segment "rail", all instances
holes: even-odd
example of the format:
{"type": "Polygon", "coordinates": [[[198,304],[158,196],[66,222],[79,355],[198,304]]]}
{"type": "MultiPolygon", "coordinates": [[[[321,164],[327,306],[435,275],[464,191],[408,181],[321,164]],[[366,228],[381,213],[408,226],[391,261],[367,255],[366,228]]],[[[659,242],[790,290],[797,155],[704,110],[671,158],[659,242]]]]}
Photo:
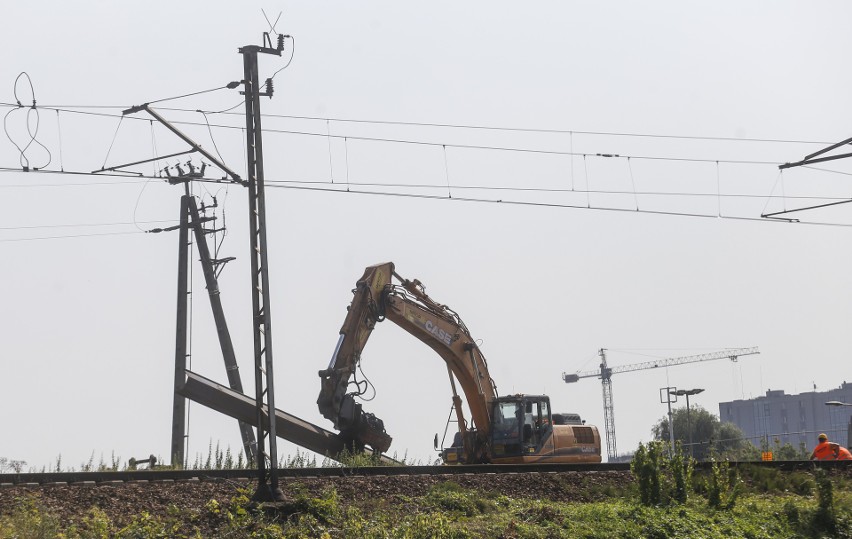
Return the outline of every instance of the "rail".
{"type": "MultiPolygon", "coordinates": [[[[382,476],[444,476],[498,474],[540,474],[544,473],[629,471],[630,463],[602,463],[598,464],[545,464],[430,466],[376,466],[352,468],[348,467],[278,468],[278,477],[282,479],[315,478],[334,478],[382,476]]],[[[35,487],[73,485],[88,486],[130,483],[154,483],[239,480],[255,480],[258,476],[257,469],[205,470],[140,470],[88,472],[0,473],[0,487],[28,486],[35,487]]],[[[809,470],[817,468],[832,469],[852,469],[852,461],[775,461],[769,462],[750,461],[746,462],[730,462],[734,466],[753,466],[784,471],[809,470]]],[[[695,465],[698,470],[710,468],[711,462],[700,462],[695,465]]]]}

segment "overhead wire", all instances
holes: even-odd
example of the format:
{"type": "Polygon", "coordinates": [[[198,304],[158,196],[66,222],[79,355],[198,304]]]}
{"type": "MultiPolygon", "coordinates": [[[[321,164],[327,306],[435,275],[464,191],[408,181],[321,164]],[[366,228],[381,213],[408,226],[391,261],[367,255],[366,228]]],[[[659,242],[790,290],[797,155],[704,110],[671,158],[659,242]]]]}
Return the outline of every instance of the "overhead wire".
{"type": "MultiPolygon", "coordinates": [[[[347,135],[331,135],[328,125],[326,133],[271,129],[263,129],[267,132],[285,134],[309,136],[327,136],[330,145],[330,138],[342,138],[346,149],[347,171],[347,185],[350,185],[348,165],[348,140],[351,138],[355,140],[422,145],[431,146],[441,146],[445,156],[445,173],[447,181],[448,197],[452,198],[451,188],[456,186],[452,186],[449,181],[448,166],[446,155],[447,146],[457,148],[536,153],[541,154],[563,155],[582,156],[584,161],[584,170],[586,181],[587,208],[591,209],[590,193],[603,192],[589,189],[587,157],[612,158],[625,158],[628,162],[628,166],[631,170],[631,178],[634,188],[634,198],[641,193],[635,190],[635,181],[632,177],[631,159],[698,162],[713,162],[718,167],[720,163],[767,165],[777,165],[775,161],[706,159],[682,157],[643,155],[624,155],[600,153],[583,153],[575,152],[570,147],[568,152],[555,150],[506,146],[496,146],[461,144],[450,144],[426,141],[395,138],[367,137],[362,137],[347,135]]],[[[207,128],[215,147],[216,143],[212,135],[212,127],[227,129],[243,129],[235,126],[210,124],[205,111],[196,110],[204,115],[205,123],[176,121],[175,124],[194,125],[203,125],[207,128]]],[[[701,193],[647,193],[662,196],[709,196],[701,193]]],[[[66,112],[100,116],[124,118],[113,114],[93,113],[70,110],[66,112]]],[[[212,89],[205,91],[162,99],[157,102],[180,98],[216,90],[212,89]]],[[[717,197],[732,196],[756,197],[760,195],[731,195],[719,193],[717,169],[717,197]]],[[[607,134],[631,136],[637,136],[642,134],[630,133],[612,133],[594,132],[594,134],[607,134]]],[[[115,140],[122,120],[120,120],[107,153],[107,159],[115,140]]],[[[809,141],[783,141],[779,139],[759,139],[767,142],[811,142],[809,141]]],[[[480,127],[478,126],[463,126],[451,124],[427,124],[460,127],[480,127]]],[[[688,136],[672,136],[666,135],[665,138],[697,138],[688,136]]],[[[573,133],[585,133],[589,134],[593,132],[580,132],[572,130],[567,132],[573,139],[573,133]]],[[[839,197],[812,197],[833,200],[841,199],[839,197]]],[[[513,188],[509,187],[502,189],[511,190],[525,190],[530,188],[513,188]]],[[[787,197],[782,195],[782,198],[810,198],[808,197],[787,197]]],[[[461,188],[475,188],[466,186],[457,186],[461,188]]],[[[638,211],[638,199],[635,199],[636,206],[638,211]]],[[[402,196],[410,196],[410,194],[398,194],[402,196]]],[[[716,217],[720,217],[720,207],[716,217]]],[[[217,151],[221,159],[221,154],[216,146],[217,151]]],[[[667,213],[678,214],[678,212],[665,212],[667,213]]],[[[509,130],[518,130],[513,128],[505,128],[509,130]]],[[[56,108],[58,115],[61,109],[56,108]]],[[[558,131],[556,130],[540,130],[544,131],[558,131]]],[[[754,142],[758,139],[748,139],[754,142]]],[[[478,188],[487,188],[483,186],[478,188]]]]}
{"type": "Polygon", "coordinates": [[[803,168],[829,173],[848,176],[852,176],[852,173],[828,169],[824,169],[819,167],[807,166],[806,165],[801,167],[803,168]]]}
{"type": "MultiPolygon", "coordinates": [[[[135,224],[135,222],[109,222],[107,223],[86,223],[38,225],[27,225],[5,226],[0,226],[0,230],[24,230],[50,228],[79,228],[96,227],[119,226],[127,226],[135,224]]],[[[158,220],[140,221],[140,223],[147,224],[154,224],[170,222],[174,222],[174,219],[167,219],[165,220],[158,220]]]]}
{"type": "MultiPolygon", "coordinates": [[[[20,184],[0,184],[0,188],[73,187],[109,185],[132,185],[145,184],[152,180],[168,183],[167,178],[158,176],[140,175],[129,176],[125,174],[62,170],[39,170],[38,173],[45,174],[98,177],[134,178],[126,181],[101,181],[77,183],[36,184],[32,183],[20,184]]],[[[557,188],[476,185],[466,184],[450,184],[451,189],[464,190],[535,192],[547,193],[625,195],[633,195],[634,191],[557,188]]],[[[783,198],[782,195],[770,195],[743,193],[722,193],[675,191],[635,191],[637,195],[648,196],[701,197],[743,198],[748,199],[783,198]]],[[[406,188],[419,189],[446,189],[448,185],[419,183],[415,184],[376,182],[352,182],[347,176],[347,184],[360,187],[406,188]]],[[[278,184],[333,185],[328,180],[265,180],[271,186],[278,184]]],[[[786,199],[813,200],[844,200],[850,197],[846,195],[830,196],[802,195],[786,195],[786,199]]],[[[232,182],[215,179],[206,179],[202,178],[193,180],[202,183],[218,183],[228,185],[232,182]]],[[[0,166],[0,173],[21,173],[20,169],[0,166]]]]}
{"type": "MultiPolygon", "coordinates": [[[[288,35],[283,36],[290,39],[291,43],[291,54],[289,59],[285,65],[274,72],[268,80],[274,79],[277,74],[289,67],[293,60],[295,53],[295,38],[288,35]]],[[[264,87],[267,86],[265,82],[264,87]]]]}
{"type": "MultiPolygon", "coordinates": [[[[848,195],[828,196],[804,195],[771,195],[743,193],[718,193],[678,191],[634,191],[591,189],[582,190],[566,188],[499,186],[459,184],[449,184],[450,189],[469,190],[523,192],[564,193],[619,195],[663,196],[684,197],[702,197],[778,199],[819,200],[831,201],[849,199],[848,195]]],[[[31,183],[21,184],[0,184],[0,188],[73,187],[105,185],[145,184],[154,179],[167,184],[167,178],[142,174],[130,176],[119,173],[95,173],[83,171],[57,170],[39,170],[38,173],[46,174],[98,177],[134,178],[128,181],[102,181],[79,183],[35,184],[31,183]]],[[[446,189],[449,185],[432,184],[415,184],[372,182],[352,182],[348,176],[348,158],[347,161],[347,185],[363,187],[403,188],[420,189],[446,189]]],[[[333,185],[327,181],[295,180],[269,180],[265,182],[271,186],[278,184],[333,185]]],[[[222,183],[228,185],[229,181],[218,179],[201,178],[193,180],[202,183],[222,183]]],[[[0,166],[0,173],[21,173],[20,169],[0,166]]]]}
{"type": "MultiPolygon", "coordinates": [[[[582,152],[571,152],[567,151],[510,146],[459,144],[397,138],[374,137],[330,134],[325,133],[306,131],[275,129],[264,127],[262,133],[317,137],[328,137],[341,139],[414,145],[463,149],[486,150],[537,154],[610,158],[628,158],[640,160],[652,160],[682,162],[722,163],[756,165],[777,165],[778,161],[699,158],[645,155],[636,155],[582,152]]],[[[70,113],[104,117],[123,118],[120,115],[81,111],[70,109],[57,109],[70,113]]],[[[207,127],[205,123],[175,120],[170,122],[176,125],[185,125],[207,127]]],[[[236,130],[243,129],[239,126],[220,124],[208,124],[211,127],[236,130]]],[[[128,116],[127,118],[145,121],[145,119],[128,116]]],[[[0,106],[8,105],[0,102],[0,106]]],[[[198,109],[190,111],[186,112],[194,112],[198,109]]]]}
{"type": "Polygon", "coordinates": [[[109,146],[101,168],[103,169],[106,168],[107,161],[117,137],[120,128],[125,117],[126,116],[121,116],[116,127],[114,134],[109,146]]]}
{"type": "Polygon", "coordinates": [[[228,89],[228,85],[212,88],[205,90],[193,92],[176,96],[158,99],[157,100],[149,101],[145,104],[151,105],[152,104],[181,99],[185,98],[213,92],[224,89],[228,89]]]}
{"type": "Polygon", "coordinates": [[[3,122],[4,132],[9,140],[19,152],[19,163],[24,171],[30,170],[30,159],[25,155],[30,146],[34,143],[42,147],[47,154],[47,161],[44,165],[37,167],[32,167],[35,169],[48,167],[52,159],[52,155],[49,149],[37,139],[37,136],[40,125],[40,116],[37,105],[34,86],[28,73],[24,71],[17,76],[13,84],[13,93],[15,104],[8,104],[11,108],[4,116],[3,122]],[[21,102],[18,96],[18,83],[22,77],[26,77],[30,90],[32,105],[27,107],[27,112],[25,118],[25,125],[30,139],[22,149],[11,135],[8,129],[8,120],[11,115],[18,110],[25,107],[21,102]],[[35,127],[31,127],[31,117],[35,116],[35,127]]]}
{"type": "MultiPolygon", "coordinates": [[[[543,128],[538,128],[445,123],[389,120],[377,120],[324,116],[291,115],[268,113],[261,113],[262,118],[273,118],[345,123],[379,125],[387,125],[477,130],[553,134],[582,135],[651,138],[718,141],[766,143],[829,145],[835,141],[824,141],[795,139],[736,137],[630,132],[543,128]]],[[[48,106],[73,109],[122,109],[127,107],[120,105],[73,105],[62,104],[48,106]]],[[[178,112],[193,112],[196,110],[176,107],[160,107],[160,110],[178,112]]],[[[230,110],[226,109],[215,113],[224,114],[230,110]]],[[[241,112],[231,114],[243,116],[241,112]]],[[[215,111],[205,111],[210,113],[215,111]]]]}
{"type": "Polygon", "coordinates": [[[196,112],[200,113],[203,117],[212,143],[216,152],[220,159],[223,164],[227,165],[226,161],[222,156],[219,150],[214,137],[209,121],[205,112],[201,110],[197,110],[196,112]]]}
{"type": "Polygon", "coordinates": [[[62,147],[61,123],[60,120],[60,111],[56,110],[57,124],[57,129],[59,145],[60,166],[60,170],[64,170],[64,163],[62,147]]]}
{"type": "Polygon", "coordinates": [[[431,200],[443,200],[463,202],[490,203],[495,204],[568,209],[584,209],[596,211],[686,217],[718,219],[741,221],[792,223],[806,225],[831,226],[846,228],[852,228],[852,224],[805,221],[782,221],[753,217],[732,216],[728,215],[719,216],[712,214],[706,214],[642,209],[638,210],[625,208],[581,206],[577,205],[548,202],[537,202],[514,200],[475,198],[471,197],[449,197],[441,195],[431,195],[408,193],[346,190],[329,187],[310,187],[291,185],[273,184],[266,187],[308,191],[343,193],[431,200]]]}
{"type": "MultiPolygon", "coordinates": [[[[820,145],[833,144],[833,141],[819,141],[815,140],[737,137],[630,132],[532,128],[443,123],[353,119],[349,118],[309,116],[262,113],[261,118],[295,119],[359,124],[390,125],[495,131],[555,134],[603,136],[689,140],[791,144],[809,144],[820,145]]],[[[127,106],[117,105],[47,105],[40,108],[55,108],[71,110],[76,109],[123,109],[127,106]]],[[[217,114],[243,116],[243,113],[230,113],[231,110],[242,104],[244,100],[234,106],[217,111],[207,110],[207,114],[217,114]]],[[[158,107],[159,110],[175,112],[195,112],[198,110],[174,107],[158,107]]],[[[234,126],[215,125],[213,127],[232,128],[234,126]]],[[[0,103],[0,106],[13,106],[8,103],[0,103]]]]}
{"type": "Polygon", "coordinates": [[[29,238],[10,238],[0,239],[0,242],[4,243],[11,242],[37,241],[46,240],[90,237],[111,236],[137,234],[141,234],[144,232],[134,231],[128,231],[124,232],[107,232],[101,233],[79,234],[55,236],[48,236],[29,238]]]}

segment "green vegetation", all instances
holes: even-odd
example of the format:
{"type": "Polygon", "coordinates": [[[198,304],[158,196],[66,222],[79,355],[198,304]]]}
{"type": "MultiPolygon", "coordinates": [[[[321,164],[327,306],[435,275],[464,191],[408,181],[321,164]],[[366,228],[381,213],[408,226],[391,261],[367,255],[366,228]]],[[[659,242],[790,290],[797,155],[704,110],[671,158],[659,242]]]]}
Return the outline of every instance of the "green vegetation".
{"type": "Polygon", "coordinates": [[[367,504],[343,503],[334,488],[314,497],[296,484],[286,486],[289,501],[274,509],[254,508],[243,490],[224,503],[212,500],[194,512],[170,509],[166,515],[155,516],[143,511],[121,526],[114,523],[100,509],[93,509],[82,520],[62,527],[56,517],[34,505],[31,499],[22,499],[12,513],[0,519],[0,539],[25,538],[105,539],[112,536],[120,539],[218,537],[251,538],[461,538],[491,537],[514,538],[673,538],[677,537],[770,539],[812,537],[852,538],[852,492],[838,490],[823,476],[815,497],[788,493],[744,493],[735,505],[722,503],[713,508],[702,496],[662,505],[644,505],[636,499],[604,500],[592,503],[568,503],[518,498],[466,489],[450,482],[437,485],[422,497],[396,496],[367,504]]]}
{"type": "MultiPolygon", "coordinates": [[[[83,515],[62,518],[34,496],[15,499],[14,506],[0,509],[0,539],[107,539],[187,538],[210,537],[249,538],[398,538],[403,539],[506,538],[650,538],[745,538],[749,539],[820,538],[852,539],[852,482],[847,475],[828,476],[823,470],[786,472],[757,465],[732,467],[727,461],[713,461],[710,467],[699,471],[679,443],[673,455],[661,441],[638,446],[631,467],[635,482],[627,486],[610,485],[585,477],[572,483],[557,479],[565,492],[574,492],[583,503],[507,496],[503,493],[466,488],[450,480],[434,484],[421,495],[388,494],[373,490],[346,500],[332,487],[312,492],[303,484],[293,480],[282,484],[287,502],[257,506],[250,501],[250,491],[236,488],[229,499],[211,499],[191,509],[172,506],[155,514],[144,510],[135,515],[109,514],[102,508],[92,507],[83,515]]],[[[206,463],[212,468],[226,468],[240,461],[212,446],[206,463]]],[[[287,467],[316,467],[316,458],[298,453],[281,461],[287,467]]],[[[367,455],[344,455],[338,466],[376,465],[378,461],[367,455]]],[[[83,468],[99,469],[90,461],[83,468]]]]}
{"type": "MultiPolygon", "coordinates": [[[[87,461],[77,466],[67,466],[63,461],[62,454],[58,455],[52,465],[39,468],[28,467],[26,461],[12,460],[0,456],[0,473],[10,473],[83,472],[124,471],[136,469],[136,465],[131,460],[125,461],[113,452],[106,461],[102,454],[96,463],[94,451],[87,461]]],[[[366,452],[350,452],[345,450],[333,458],[325,457],[318,462],[316,454],[297,450],[295,455],[286,455],[279,459],[278,468],[354,467],[385,466],[389,465],[380,460],[379,455],[366,452]]],[[[235,455],[229,447],[222,450],[218,441],[214,447],[211,440],[206,456],[197,453],[194,460],[186,469],[195,470],[249,469],[254,468],[254,463],[245,461],[245,456],[241,450],[235,455]]],[[[393,465],[432,465],[440,462],[429,462],[411,461],[405,454],[401,458],[395,453],[390,457],[398,463],[393,465]]],[[[164,465],[161,457],[156,457],[156,469],[173,469],[172,465],[164,465]]]]}
{"type": "MultiPolygon", "coordinates": [[[[35,498],[22,498],[0,518],[0,539],[104,539],[112,537],[125,539],[218,537],[241,538],[443,538],[639,538],[745,538],[749,539],[824,538],[852,538],[852,484],[841,476],[831,478],[820,470],[787,474],[757,466],[736,469],[721,461],[702,472],[694,471],[692,461],[679,450],[671,457],[660,443],[654,442],[638,448],[633,467],[636,482],[627,490],[613,489],[614,497],[606,498],[599,484],[595,493],[600,498],[592,502],[561,502],[508,496],[498,493],[465,488],[451,481],[436,483],[421,496],[379,495],[374,491],[345,502],[333,487],[313,494],[300,482],[283,483],[287,502],[257,507],[249,501],[250,491],[237,489],[229,500],[211,500],[196,509],[179,509],[171,505],[165,514],[153,515],[145,511],[116,523],[102,510],[94,507],[84,517],[62,524],[58,517],[36,503],[35,498]]],[[[575,488],[587,490],[583,482],[575,488]]]]}

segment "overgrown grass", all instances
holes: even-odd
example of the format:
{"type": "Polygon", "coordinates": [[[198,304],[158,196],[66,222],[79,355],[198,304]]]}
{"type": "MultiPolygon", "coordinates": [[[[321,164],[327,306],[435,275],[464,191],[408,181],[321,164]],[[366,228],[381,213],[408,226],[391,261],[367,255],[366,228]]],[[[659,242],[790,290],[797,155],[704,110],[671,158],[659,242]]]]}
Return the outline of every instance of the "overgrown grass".
{"type": "Polygon", "coordinates": [[[852,538],[852,492],[833,489],[831,498],[785,493],[743,495],[735,506],[727,510],[712,509],[701,498],[691,498],[682,504],[647,506],[634,499],[604,500],[592,503],[571,503],[511,497],[464,488],[449,482],[436,485],[421,497],[402,497],[380,506],[358,502],[344,503],[332,487],[314,496],[295,482],[284,486],[289,502],[272,509],[252,508],[247,493],[241,491],[226,502],[211,501],[194,511],[171,508],[164,516],[141,512],[121,527],[110,521],[102,511],[95,509],[74,524],[61,526],[58,518],[40,508],[30,499],[21,500],[12,513],[0,518],[0,539],[27,538],[105,539],[109,537],[122,539],[213,537],[246,538],[407,538],[579,538],[594,539],[631,538],[779,539],[811,537],[852,538]]]}
{"type": "MultiPolygon", "coordinates": [[[[670,456],[655,446],[638,449],[633,468],[637,483],[629,488],[607,486],[599,481],[572,483],[580,498],[593,501],[584,503],[510,497],[492,492],[469,489],[450,481],[436,484],[423,495],[383,497],[374,491],[345,503],[334,487],[313,494],[297,482],[282,483],[288,501],[271,509],[251,505],[248,491],[239,490],[227,501],[210,500],[202,507],[190,510],[170,506],[165,513],[122,515],[121,525],[96,506],[67,524],[32,498],[19,499],[13,508],[0,508],[0,539],[36,539],[61,537],[65,539],[122,539],[218,537],[241,538],[403,538],[407,539],[496,537],[509,539],[532,538],[723,538],[774,539],[818,537],[852,539],[852,483],[843,476],[830,477],[821,470],[787,473],[759,466],[740,466],[737,470],[720,461],[707,470],[693,474],[694,464],[680,452],[670,456]]],[[[225,468],[241,462],[211,443],[206,459],[196,459],[201,467],[225,468]]],[[[360,466],[381,464],[374,456],[358,454],[340,456],[340,462],[324,459],[320,465],[360,466]]],[[[281,460],[279,467],[317,467],[317,457],[301,452],[281,460]]],[[[115,456],[96,465],[92,456],[82,469],[107,469],[117,461],[115,456]]],[[[58,457],[55,470],[64,466],[58,457]]]]}
{"type": "MultiPolygon", "coordinates": [[[[102,453],[96,462],[93,451],[88,460],[77,465],[67,465],[60,453],[50,466],[28,467],[25,461],[10,460],[0,456],[0,473],[20,473],[25,471],[29,473],[66,472],[125,471],[137,469],[130,459],[124,459],[113,451],[107,459],[102,453]]],[[[301,451],[297,449],[295,455],[286,455],[280,458],[278,464],[279,468],[353,467],[388,466],[386,462],[381,461],[379,455],[366,452],[351,453],[345,450],[334,458],[324,457],[319,461],[316,454],[301,451]]],[[[247,462],[242,449],[235,453],[228,447],[222,449],[218,442],[214,445],[211,439],[206,455],[198,452],[192,461],[187,461],[186,466],[173,466],[166,464],[161,456],[155,456],[156,462],[155,469],[219,470],[224,469],[252,469],[256,467],[254,462],[247,462]]],[[[419,460],[410,460],[406,454],[400,457],[395,452],[391,457],[398,465],[409,466],[436,465],[438,461],[425,463],[419,460]]]]}

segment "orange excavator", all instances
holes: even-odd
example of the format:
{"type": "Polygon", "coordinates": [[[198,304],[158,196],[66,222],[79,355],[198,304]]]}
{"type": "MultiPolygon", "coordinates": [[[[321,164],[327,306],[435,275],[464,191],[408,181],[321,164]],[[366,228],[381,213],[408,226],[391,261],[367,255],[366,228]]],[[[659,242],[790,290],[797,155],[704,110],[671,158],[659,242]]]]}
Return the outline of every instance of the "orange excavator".
{"type": "Polygon", "coordinates": [[[446,363],[449,375],[454,409],[459,430],[451,447],[442,449],[442,458],[446,464],[477,463],[596,463],[601,461],[600,438],[597,428],[569,418],[573,414],[553,414],[548,396],[522,394],[499,396],[485,359],[464,323],[453,310],[432,300],[418,280],[410,281],[399,276],[392,262],[367,267],[359,279],[328,368],[319,372],[321,391],[317,402],[322,415],[331,421],[351,450],[371,449],[378,453],[387,452],[392,440],[385,430],[383,420],[365,411],[356,399],[366,391],[364,382],[357,380],[356,371],[360,368],[361,354],[377,322],[390,320],[434,350],[446,363]],[[464,395],[473,422],[466,421],[456,381],[464,395]]]}

